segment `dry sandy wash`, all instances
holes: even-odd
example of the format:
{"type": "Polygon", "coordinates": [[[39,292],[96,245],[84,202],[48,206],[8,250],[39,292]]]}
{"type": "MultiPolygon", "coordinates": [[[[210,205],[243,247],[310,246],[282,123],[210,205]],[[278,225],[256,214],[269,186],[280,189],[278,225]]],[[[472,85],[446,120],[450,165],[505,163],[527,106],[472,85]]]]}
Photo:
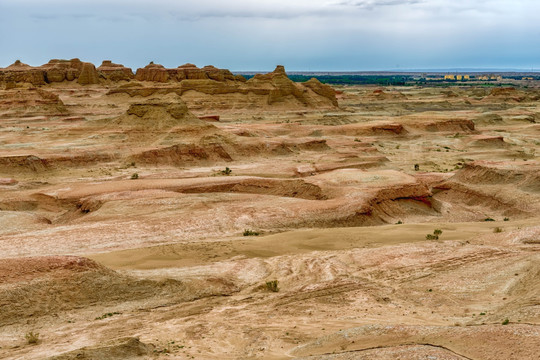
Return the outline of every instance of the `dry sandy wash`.
{"type": "Polygon", "coordinates": [[[189,64],[171,70],[152,63],[134,75],[131,70],[106,61],[99,67],[76,60],[56,60],[35,69],[19,62],[0,72],[0,359],[427,359],[540,359],[540,90],[533,88],[400,88],[346,87],[335,90],[314,80],[299,85],[290,81],[282,67],[249,80],[209,66],[201,69],[189,64]]]}

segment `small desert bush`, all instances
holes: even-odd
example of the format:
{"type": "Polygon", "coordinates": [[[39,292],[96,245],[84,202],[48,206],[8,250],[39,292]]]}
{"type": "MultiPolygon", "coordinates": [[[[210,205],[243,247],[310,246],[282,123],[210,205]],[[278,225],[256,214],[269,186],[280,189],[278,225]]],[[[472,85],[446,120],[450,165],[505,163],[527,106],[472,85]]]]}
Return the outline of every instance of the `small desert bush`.
{"type": "Polygon", "coordinates": [[[139,178],[139,177],[138,173],[134,173],[131,175],[131,179],[134,180],[139,178]]]}
{"type": "Polygon", "coordinates": [[[395,224],[402,224],[404,223],[400,220],[395,224]]]}
{"type": "Polygon", "coordinates": [[[223,175],[227,175],[227,176],[231,174],[232,172],[232,170],[228,167],[224,168],[226,169],[220,171],[220,174],[223,175]]]}
{"type": "Polygon", "coordinates": [[[502,220],[504,221],[508,221],[511,220],[507,217],[506,217],[502,220]]]}
{"type": "Polygon", "coordinates": [[[498,227],[494,228],[493,232],[495,233],[499,233],[503,232],[503,229],[501,227],[498,227]]]}
{"type": "Polygon", "coordinates": [[[442,230],[438,229],[435,229],[433,232],[433,234],[427,234],[426,236],[426,240],[438,240],[440,235],[442,234],[442,230]]]}
{"type": "Polygon", "coordinates": [[[245,229],[243,233],[243,236],[258,236],[260,233],[256,231],[253,230],[245,229]]]}
{"type": "Polygon", "coordinates": [[[486,218],[483,220],[487,222],[488,221],[496,221],[492,218],[488,217],[489,218],[486,218]]]}
{"type": "Polygon", "coordinates": [[[28,344],[37,344],[39,341],[39,333],[35,333],[31,331],[27,333],[26,332],[25,337],[26,339],[28,344]]]}
{"type": "Polygon", "coordinates": [[[265,284],[267,290],[274,292],[278,292],[279,290],[278,284],[278,280],[273,280],[271,281],[267,281],[265,284]]]}
{"type": "Polygon", "coordinates": [[[507,317],[502,323],[502,325],[508,325],[510,321],[509,320],[507,317]]]}
{"type": "Polygon", "coordinates": [[[113,317],[111,316],[122,314],[119,312],[109,312],[111,313],[106,313],[101,316],[95,318],[95,320],[101,320],[109,317],[113,317]]]}

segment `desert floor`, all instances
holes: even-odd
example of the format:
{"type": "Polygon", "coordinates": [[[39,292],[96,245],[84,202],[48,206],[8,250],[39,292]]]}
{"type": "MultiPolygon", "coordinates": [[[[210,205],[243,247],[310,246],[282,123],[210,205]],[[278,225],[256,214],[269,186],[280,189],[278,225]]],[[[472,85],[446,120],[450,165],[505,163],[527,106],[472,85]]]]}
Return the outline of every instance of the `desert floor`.
{"type": "Polygon", "coordinates": [[[156,113],[141,123],[131,124],[126,113],[133,103],[148,101],[144,96],[113,94],[103,85],[56,84],[43,89],[59,96],[61,103],[48,102],[33,88],[0,89],[0,359],[540,359],[540,90],[520,88],[497,91],[479,87],[337,87],[339,107],[326,109],[302,108],[284,100],[275,106],[245,107],[249,99],[223,95],[205,97],[193,91],[181,95],[191,113],[181,123],[162,123],[160,102],[175,103],[174,93],[152,99],[156,113]],[[24,337],[38,333],[36,344],[24,337]],[[209,121],[208,115],[220,115],[219,121],[209,121]]]}

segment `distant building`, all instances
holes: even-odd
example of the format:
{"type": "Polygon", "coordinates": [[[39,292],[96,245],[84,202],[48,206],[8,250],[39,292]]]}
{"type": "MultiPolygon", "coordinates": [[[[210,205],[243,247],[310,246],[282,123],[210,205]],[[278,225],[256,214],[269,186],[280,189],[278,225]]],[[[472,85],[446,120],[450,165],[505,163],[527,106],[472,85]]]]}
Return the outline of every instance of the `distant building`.
{"type": "Polygon", "coordinates": [[[444,76],[444,80],[455,80],[459,81],[470,80],[470,76],[468,75],[461,75],[463,74],[456,75],[452,74],[448,74],[444,76]]]}

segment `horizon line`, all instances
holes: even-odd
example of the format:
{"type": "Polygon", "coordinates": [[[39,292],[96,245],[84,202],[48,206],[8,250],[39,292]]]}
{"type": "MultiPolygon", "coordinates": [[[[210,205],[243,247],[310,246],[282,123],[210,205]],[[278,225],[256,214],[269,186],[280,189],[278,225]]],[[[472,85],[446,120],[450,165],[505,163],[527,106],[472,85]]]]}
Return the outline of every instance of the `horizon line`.
{"type": "MultiPolygon", "coordinates": [[[[492,73],[501,72],[530,73],[536,73],[540,72],[540,65],[537,67],[534,66],[529,68],[509,67],[452,67],[430,68],[399,68],[385,69],[365,70],[353,69],[343,70],[319,70],[303,69],[287,70],[287,66],[284,65],[287,73],[326,73],[347,74],[370,73],[440,73],[463,72],[492,73]]],[[[267,70],[252,70],[240,69],[236,70],[224,68],[220,69],[226,69],[234,73],[239,74],[243,73],[248,74],[264,73],[273,71],[273,69],[267,70]]],[[[148,64],[141,66],[131,67],[124,65],[125,67],[135,71],[140,68],[144,68],[148,64]]],[[[39,67],[48,63],[48,62],[37,66],[29,65],[32,67],[39,67]]],[[[5,69],[14,63],[1,67],[1,68],[5,69]]],[[[76,58],[70,59],[57,59],[60,60],[66,60],[68,61],[76,58]]],[[[281,64],[277,64],[274,66],[283,65],[281,64]]],[[[94,64],[97,68],[97,64],[91,63],[94,64]]],[[[21,59],[20,61],[24,63],[21,59]]]]}

